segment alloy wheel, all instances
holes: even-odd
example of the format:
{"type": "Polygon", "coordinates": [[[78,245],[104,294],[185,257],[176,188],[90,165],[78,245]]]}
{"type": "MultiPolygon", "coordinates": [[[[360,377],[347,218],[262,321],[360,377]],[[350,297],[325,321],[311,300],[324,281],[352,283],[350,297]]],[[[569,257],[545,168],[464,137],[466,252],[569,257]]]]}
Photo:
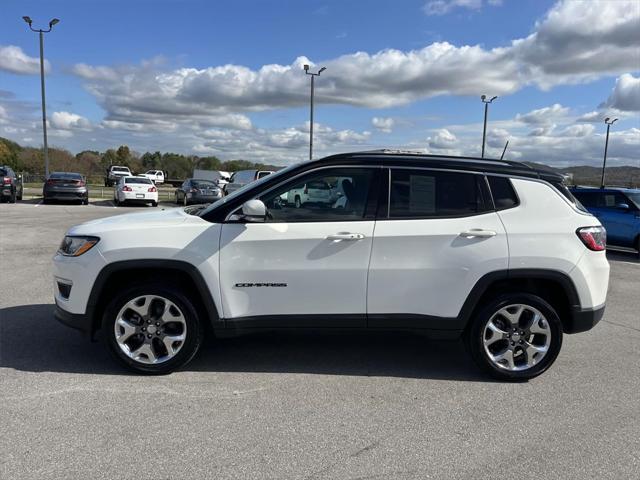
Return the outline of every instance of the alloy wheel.
{"type": "Polygon", "coordinates": [[[145,364],[157,364],[166,362],[176,356],[186,342],[187,326],[183,313],[176,304],[164,297],[157,295],[143,295],[135,298],[126,303],[120,310],[114,324],[114,333],[117,344],[122,352],[134,361],[145,364]]]}
{"type": "Polygon", "coordinates": [[[514,372],[527,370],[540,363],[549,350],[551,343],[551,330],[548,320],[540,311],[530,305],[520,304],[512,304],[501,308],[490,317],[483,330],[483,343],[485,352],[490,361],[497,367],[501,369],[514,372]]]}

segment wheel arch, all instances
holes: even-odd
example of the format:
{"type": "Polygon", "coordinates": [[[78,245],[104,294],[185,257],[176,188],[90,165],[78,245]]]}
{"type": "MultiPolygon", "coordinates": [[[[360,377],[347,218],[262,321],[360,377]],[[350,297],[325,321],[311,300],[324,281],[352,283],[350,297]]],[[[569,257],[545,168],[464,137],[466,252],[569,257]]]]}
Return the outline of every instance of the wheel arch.
{"type": "Polygon", "coordinates": [[[218,308],[200,271],[193,265],[184,261],[163,259],[144,259],[113,262],[105,266],[97,276],[92,288],[87,305],[87,315],[90,319],[91,328],[90,333],[92,339],[100,329],[104,311],[109,301],[122,285],[134,282],[139,283],[148,280],[157,280],[163,276],[169,277],[193,295],[193,299],[198,313],[205,322],[205,326],[215,328],[221,326],[224,322],[220,317],[218,308]]]}
{"type": "Polygon", "coordinates": [[[475,285],[469,294],[460,312],[459,318],[466,329],[470,325],[473,315],[490,299],[505,293],[531,293],[541,297],[556,309],[566,333],[572,329],[572,323],[575,313],[581,309],[580,302],[576,287],[568,275],[559,271],[544,269],[513,269],[493,272],[484,275],[475,285]]]}

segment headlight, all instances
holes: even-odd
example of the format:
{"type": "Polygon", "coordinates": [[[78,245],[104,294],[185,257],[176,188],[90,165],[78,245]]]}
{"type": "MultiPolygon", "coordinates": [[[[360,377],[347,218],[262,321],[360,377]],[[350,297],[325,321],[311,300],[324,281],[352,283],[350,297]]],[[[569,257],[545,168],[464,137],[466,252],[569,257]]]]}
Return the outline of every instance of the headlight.
{"type": "Polygon", "coordinates": [[[58,250],[58,253],[65,256],[72,256],[76,257],[82,255],[99,242],[99,238],[90,236],[65,236],[58,250]]]}

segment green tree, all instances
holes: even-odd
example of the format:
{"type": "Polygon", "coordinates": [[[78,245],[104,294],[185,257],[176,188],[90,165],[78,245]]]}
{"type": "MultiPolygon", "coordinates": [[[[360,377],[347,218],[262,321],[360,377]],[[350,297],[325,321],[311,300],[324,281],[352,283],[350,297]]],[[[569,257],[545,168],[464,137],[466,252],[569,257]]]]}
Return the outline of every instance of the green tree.
{"type": "Polygon", "coordinates": [[[123,145],[118,148],[116,153],[117,161],[118,165],[128,166],[131,159],[132,158],[130,150],[128,146],[127,145],[123,145]]]}

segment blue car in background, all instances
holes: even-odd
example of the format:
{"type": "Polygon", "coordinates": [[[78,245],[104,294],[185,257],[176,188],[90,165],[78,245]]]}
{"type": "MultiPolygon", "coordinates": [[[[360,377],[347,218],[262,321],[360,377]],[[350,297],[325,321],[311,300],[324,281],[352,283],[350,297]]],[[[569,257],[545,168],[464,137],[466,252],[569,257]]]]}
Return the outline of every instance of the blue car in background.
{"type": "Polygon", "coordinates": [[[573,194],[589,212],[595,215],[606,228],[608,245],[636,249],[640,255],[640,189],[612,188],[597,188],[575,187],[570,189],[573,194]]]}

